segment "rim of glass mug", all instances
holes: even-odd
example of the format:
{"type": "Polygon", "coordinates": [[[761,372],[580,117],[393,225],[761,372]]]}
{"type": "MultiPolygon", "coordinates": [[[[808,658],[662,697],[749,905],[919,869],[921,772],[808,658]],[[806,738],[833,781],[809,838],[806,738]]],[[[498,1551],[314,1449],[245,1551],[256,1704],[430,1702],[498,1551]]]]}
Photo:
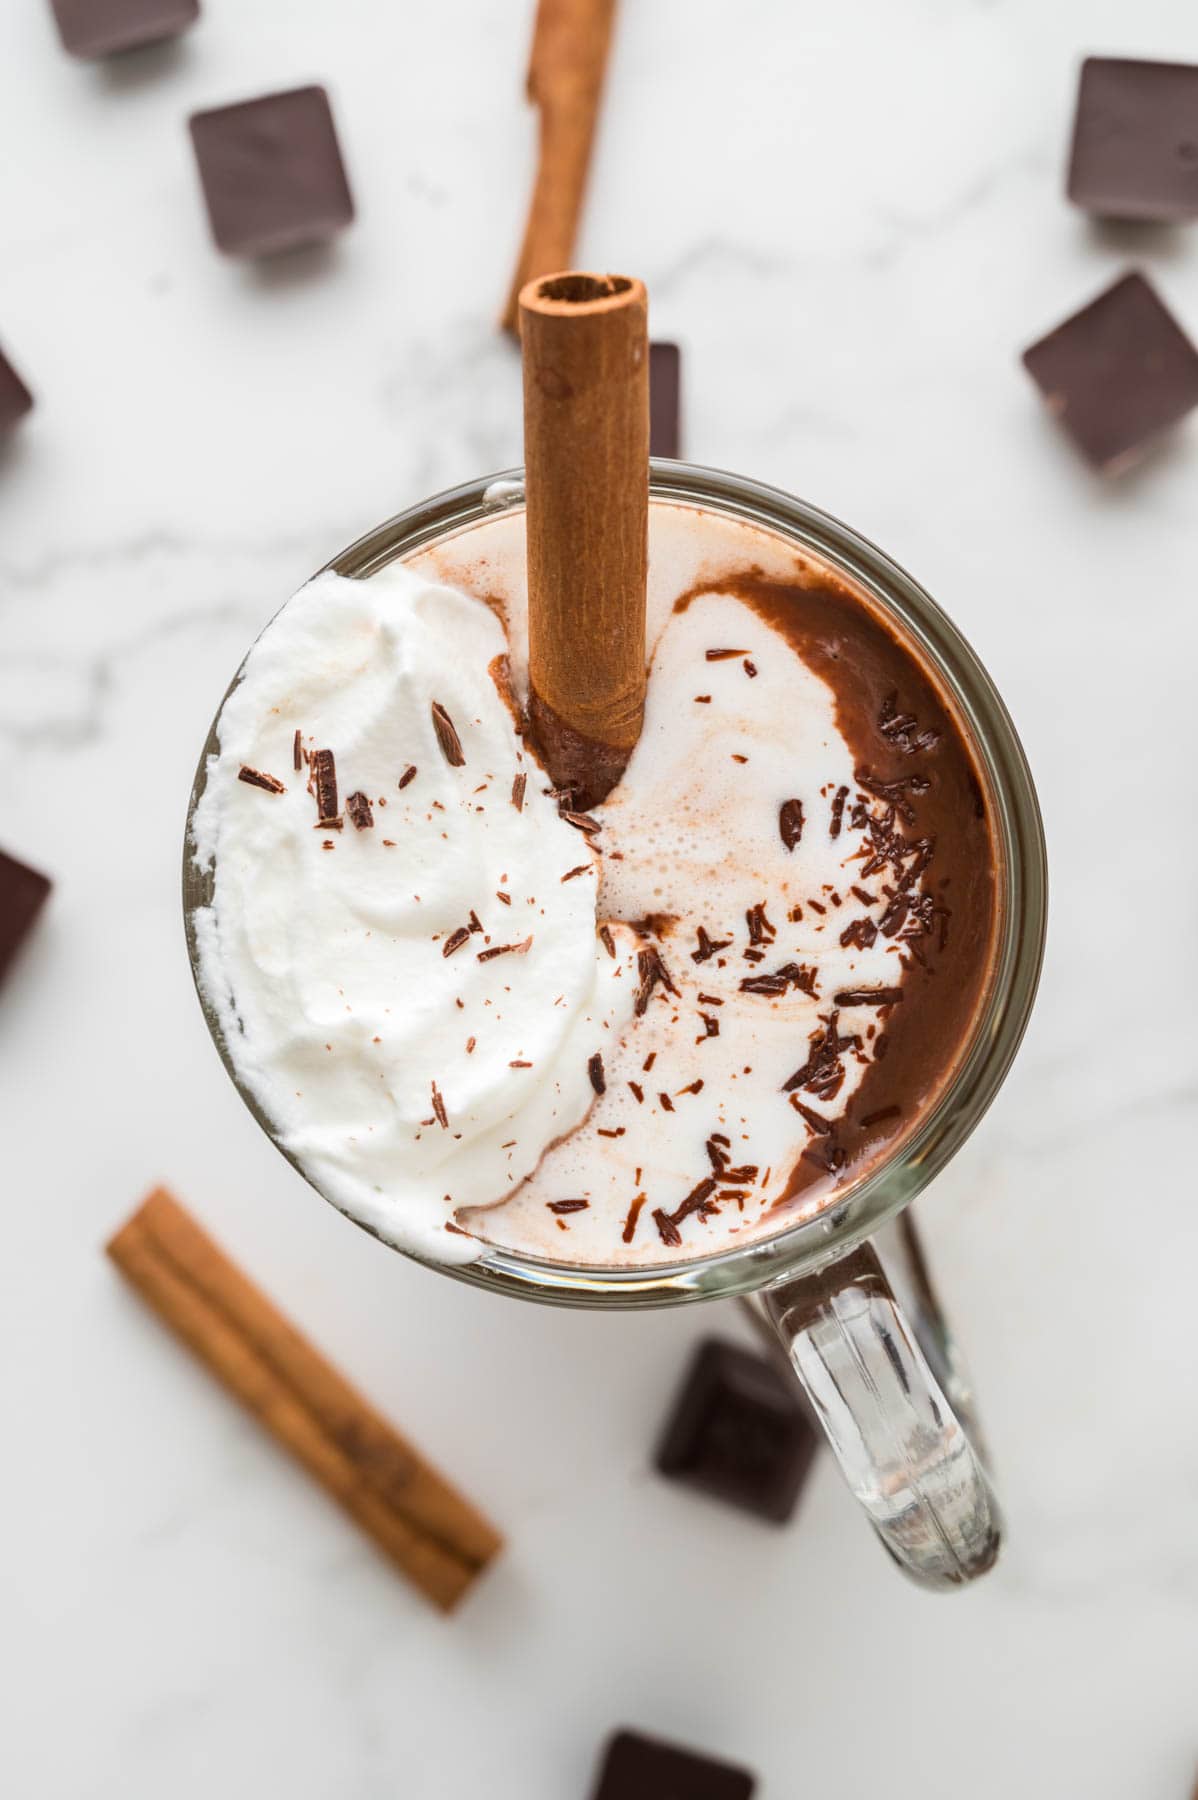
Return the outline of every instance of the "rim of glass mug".
{"type": "MultiPolygon", "coordinates": [[[[1047,912],[1047,861],[1041,817],[1027,761],[1007,710],[983,665],[958,629],[918,583],[883,551],[836,518],[779,489],[716,469],[655,458],[651,462],[650,499],[702,506],[764,527],[838,567],[911,637],[944,686],[974,744],[988,792],[998,857],[999,893],[997,940],[988,986],[961,1063],[926,1117],[883,1161],[812,1217],[781,1226],[773,1235],[704,1257],[642,1269],[569,1265],[486,1245],[475,1262],[452,1266],[417,1256],[426,1266],[474,1285],[550,1304],[629,1309],[744,1294],[819,1269],[847,1255],[914,1199],[965,1142],[998,1092],[1020,1044],[1034,1001],[1042,962],[1047,912]]],[[[518,468],[443,491],[389,519],[333,557],[324,567],[356,579],[505,510],[524,507],[523,472],[518,468]]],[[[188,810],[183,862],[184,914],[193,975],[198,974],[194,913],[211,898],[212,876],[199,870],[192,859],[192,819],[217,742],[218,710],[199,761],[188,810]]],[[[229,1075],[257,1121],[302,1175],[306,1173],[277,1140],[268,1118],[238,1078],[216,1016],[196,981],[204,1016],[229,1075]]]]}

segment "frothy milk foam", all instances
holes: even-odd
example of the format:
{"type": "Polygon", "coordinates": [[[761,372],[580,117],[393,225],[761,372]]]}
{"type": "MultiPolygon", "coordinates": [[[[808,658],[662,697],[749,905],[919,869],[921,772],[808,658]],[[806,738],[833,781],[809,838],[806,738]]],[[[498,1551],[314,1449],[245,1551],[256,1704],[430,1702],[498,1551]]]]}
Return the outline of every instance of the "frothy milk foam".
{"type": "Polygon", "coordinates": [[[340,1207],[400,1247],[445,1263],[471,1260],[487,1242],[568,1263],[642,1265],[712,1254],[816,1211],[905,1131],[950,1073],[982,984],[992,926],[993,886],[971,850],[963,873],[946,861],[923,811],[933,804],[976,816],[977,777],[942,708],[937,725],[903,708],[926,675],[839,579],[777,535],[716,513],[659,501],[650,508],[649,680],[644,730],[622,782],[589,820],[574,820],[516,729],[528,662],[522,514],[504,513],[360,582],[326,573],[301,590],[260,637],[224,710],[194,826],[194,855],[215,876],[212,902],[197,918],[200,983],[218,1016],[236,1071],[312,1181],[340,1207]],[[777,592],[835,592],[809,656],[777,592]],[[326,748],[334,755],[340,814],[322,824],[309,754],[326,748]],[[948,1016],[934,963],[952,941],[961,960],[948,1016]],[[898,1017],[913,1046],[886,1065],[898,1017]]]}

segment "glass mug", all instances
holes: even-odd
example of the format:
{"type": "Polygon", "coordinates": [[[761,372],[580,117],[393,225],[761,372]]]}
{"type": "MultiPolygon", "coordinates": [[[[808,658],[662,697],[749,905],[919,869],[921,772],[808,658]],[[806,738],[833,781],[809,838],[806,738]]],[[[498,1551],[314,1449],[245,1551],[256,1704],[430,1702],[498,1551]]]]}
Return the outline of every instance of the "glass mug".
{"type": "MultiPolygon", "coordinates": [[[[1038,982],[1046,921],[1046,859],[1039,809],[1023,752],[1001,699],[969,646],[927,594],[896,564],[851,529],[785,492],[714,470],[654,458],[650,496],[715,511],[768,529],[844,571],[915,644],[946,690],[973,745],[987,791],[997,859],[998,940],[987,990],[956,1074],[911,1134],[821,1211],[755,1242],[683,1262],[642,1268],[572,1267],[488,1245],[473,1264],[439,1268],[442,1273],[514,1296],[565,1305],[615,1309],[747,1296],[757,1322],[786,1352],[852,1490],[889,1553],[908,1574],[931,1589],[959,1586],[992,1566],[1001,1541],[1002,1518],[988,1477],[967,1379],[935,1297],[909,1216],[898,1216],[955,1153],[980,1119],[1005,1077],[1027,1023],[1038,982]],[[870,1239],[879,1231],[893,1285],[870,1239]]],[[[402,513],[351,545],[327,566],[343,575],[358,578],[524,502],[520,470],[442,493],[402,513]]],[[[184,859],[184,907],[193,972],[197,961],[193,913],[211,897],[211,875],[199,872],[190,855],[192,817],[217,740],[214,723],[193,786],[184,859]]],[[[231,1077],[238,1082],[217,1021],[201,992],[207,1023],[231,1077]]],[[[242,1097],[270,1136],[272,1126],[240,1083],[242,1097]]]]}

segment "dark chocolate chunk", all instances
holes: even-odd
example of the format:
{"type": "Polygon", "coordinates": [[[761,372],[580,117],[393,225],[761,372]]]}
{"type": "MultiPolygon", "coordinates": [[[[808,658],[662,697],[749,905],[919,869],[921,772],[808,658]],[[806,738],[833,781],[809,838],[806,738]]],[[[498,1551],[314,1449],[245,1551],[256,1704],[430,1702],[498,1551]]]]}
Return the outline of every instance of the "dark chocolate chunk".
{"type": "Polygon", "coordinates": [[[1116,473],[1136,459],[1161,432],[1174,425],[1198,403],[1198,352],[1145,278],[1139,273],[1129,273],[1025,352],[1022,360],[1052,409],[1090,464],[1108,473],[1116,473]]]}
{"type": "Polygon", "coordinates": [[[17,951],[33,924],[50,892],[51,884],[48,878],[0,850],[0,980],[4,976],[17,951]]]}
{"type": "Polygon", "coordinates": [[[588,1076],[594,1092],[598,1095],[603,1095],[606,1090],[606,1080],[603,1060],[601,1052],[596,1052],[588,1058],[588,1076]]]}
{"type": "Polygon", "coordinates": [[[776,1523],[791,1517],[815,1453],[817,1441],[796,1387],[772,1361],[728,1342],[710,1338],[702,1340],[677,1398],[655,1459],[660,1472],[776,1523]]]}
{"type": "Polygon", "coordinates": [[[50,0],[65,51],[78,58],[92,60],[131,50],[178,35],[195,22],[199,14],[198,0],[50,0]]]}
{"type": "Polygon", "coordinates": [[[361,790],[346,796],[346,811],[356,829],[361,830],[372,828],[374,823],[373,812],[369,798],[361,790]]]}
{"type": "Polygon", "coordinates": [[[268,255],[324,240],[352,222],[354,210],[326,91],[317,85],[278,93],[191,115],[190,128],[215,243],[226,254],[252,257],[268,255]]]}
{"type": "Polygon", "coordinates": [[[656,342],[649,345],[650,423],[650,455],[677,459],[680,454],[680,352],[676,343],[656,342]]]}
{"type": "Polygon", "coordinates": [[[606,1751],[592,1800],[751,1800],[756,1780],[748,1771],[699,1753],[645,1737],[630,1731],[620,1731],[613,1736],[606,1751]]]}
{"type": "Polygon", "coordinates": [[[33,402],[32,396],[20,376],[0,351],[0,432],[7,432],[32,408],[33,402]]]}
{"type": "Polygon", "coordinates": [[[1129,220],[1174,221],[1198,217],[1198,65],[1117,58],[1091,57],[1082,64],[1067,185],[1068,196],[1079,208],[1102,217],[1129,220]]]}

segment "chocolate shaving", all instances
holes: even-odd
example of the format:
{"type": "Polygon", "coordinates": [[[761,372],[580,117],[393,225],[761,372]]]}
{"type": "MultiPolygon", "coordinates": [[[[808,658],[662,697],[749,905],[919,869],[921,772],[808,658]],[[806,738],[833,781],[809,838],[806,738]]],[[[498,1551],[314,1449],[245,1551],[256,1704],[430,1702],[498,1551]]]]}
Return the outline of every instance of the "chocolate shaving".
{"type": "Polygon", "coordinates": [[[293,767],[296,772],[302,771],[303,761],[302,734],[300,728],[295,729],[293,744],[293,767]]]}
{"type": "Polygon", "coordinates": [[[631,1243],[634,1235],[641,1211],[644,1205],[646,1197],[643,1192],[637,1194],[631,1204],[623,1226],[622,1234],[622,1242],[627,1245],[631,1243]]]}
{"type": "Polygon", "coordinates": [[[662,1243],[670,1247],[680,1246],[682,1242],[681,1236],[676,1227],[672,1218],[660,1208],[656,1208],[652,1214],[653,1220],[657,1226],[662,1243]]]}
{"type": "Polygon", "coordinates": [[[878,933],[878,927],[871,918],[862,918],[853,921],[842,931],[839,941],[842,947],[855,947],[861,949],[868,949],[875,943],[878,933]]]}
{"type": "Polygon", "coordinates": [[[697,941],[698,947],[691,955],[691,960],[697,964],[705,962],[718,952],[729,947],[733,940],[715,940],[710,937],[704,927],[700,925],[697,929],[697,941]]]}
{"type": "Polygon", "coordinates": [[[848,796],[848,789],[845,785],[837,789],[832,805],[829,834],[832,839],[838,838],[840,834],[845,803],[848,796]]]}
{"type": "Polygon", "coordinates": [[[566,872],[561,878],[562,883],[570,880],[583,873],[585,873],[592,869],[594,865],[589,864],[585,865],[578,865],[566,872]]]}
{"type": "Polygon", "coordinates": [[[496,890],[496,898],[502,903],[511,907],[512,901],[511,896],[502,890],[496,890]]]}
{"type": "Polygon", "coordinates": [[[452,955],[468,941],[471,934],[469,926],[459,926],[446,939],[442,947],[442,954],[445,959],[452,955]]]}
{"type": "Polygon", "coordinates": [[[834,1010],[824,1022],[825,1029],[812,1035],[808,1061],[783,1084],[782,1091],[789,1093],[797,1089],[806,1089],[824,1100],[830,1100],[840,1091],[845,1075],[841,1053],[846,1049],[860,1047],[860,1037],[856,1035],[840,1036],[838,1032],[839,1013],[834,1010]]]}
{"type": "Polygon", "coordinates": [[[241,781],[270,793],[279,794],[286,792],[285,784],[275,776],[254,769],[247,765],[242,765],[237,778],[241,781]]]}
{"type": "Polygon", "coordinates": [[[576,1213],[589,1208],[589,1200],[582,1198],[573,1198],[547,1203],[548,1210],[553,1214],[564,1215],[576,1213]]]}
{"type": "Polygon", "coordinates": [[[609,927],[605,923],[598,928],[598,936],[608,954],[613,960],[617,956],[613,937],[609,927]]]}
{"type": "Polygon", "coordinates": [[[587,1067],[590,1081],[595,1093],[601,1096],[606,1090],[606,1081],[602,1053],[596,1052],[589,1057],[587,1067]]]}
{"type": "Polygon", "coordinates": [[[340,828],[337,779],[334,752],[330,749],[320,749],[312,752],[310,762],[310,782],[313,788],[318,808],[318,828],[332,828],[335,822],[340,828]]]}
{"type": "Polygon", "coordinates": [[[477,1040],[474,1036],[468,1038],[466,1045],[466,1054],[472,1054],[476,1046],[477,1040]]]}
{"type": "Polygon", "coordinates": [[[850,892],[861,902],[866,905],[872,905],[876,903],[876,896],[870,893],[859,886],[854,885],[850,888],[850,892]]]}
{"type": "Polygon", "coordinates": [[[562,810],[559,815],[567,822],[582,832],[589,836],[599,833],[602,829],[602,823],[589,814],[576,812],[568,810],[562,810]]]}
{"type": "Polygon", "coordinates": [[[804,813],[802,802],[796,798],[790,798],[781,805],[779,816],[779,829],[784,848],[791,853],[801,840],[804,824],[804,813]]]}
{"type": "Polygon", "coordinates": [[[659,1103],[663,1110],[671,1113],[675,1110],[672,1099],[668,1093],[663,1092],[659,1092],[658,1098],[659,1103]]]}
{"type": "Polygon", "coordinates": [[[512,804],[518,812],[522,812],[524,802],[527,780],[526,772],[520,770],[513,779],[511,798],[512,804]]]}
{"type": "Polygon", "coordinates": [[[833,1141],[810,1146],[802,1154],[802,1159],[809,1162],[831,1174],[837,1173],[847,1161],[847,1153],[843,1147],[833,1141]]]}
{"type": "Polygon", "coordinates": [[[747,651],[741,649],[727,648],[714,648],[706,650],[705,657],[707,661],[712,662],[734,658],[747,655],[747,651]]]}
{"type": "Polygon", "coordinates": [[[693,1212],[701,1213],[707,1202],[714,1193],[718,1184],[716,1179],[708,1177],[700,1181],[692,1191],[668,1217],[671,1224],[675,1227],[693,1212]]]}
{"type": "Polygon", "coordinates": [[[637,959],[638,966],[639,986],[635,1001],[634,1009],[636,1016],[644,1016],[652,993],[659,984],[676,996],[678,992],[672,981],[667,968],[658,950],[651,946],[639,951],[637,959]]]}
{"type": "Polygon", "coordinates": [[[835,994],[834,999],[837,1007],[867,1005],[881,1007],[891,1005],[903,1000],[903,990],[897,987],[882,987],[873,989],[864,988],[843,990],[835,994]]]}
{"type": "Polygon", "coordinates": [[[373,828],[374,822],[372,807],[368,797],[360,790],[346,797],[346,810],[355,828],[360,830],[373,828]]]}
{"type": "Polygon", "coordinates": [[[517,1059],[510,1061],[508,1066],[514,1068],[531,1068],[533,1065],[531,1061],[517,1059]]]}
{"type": "Polygon", "coordinates": [[[704,1088],[704,1082],[702,1078],[697,1078],[676,1092],[678,1096],[689,1093],[697,1094],[704,1088]]]}
{"type": "MultiPolygon", "coordinates": [[[[704,1038],[711,1038],[720,1035],[720,1028],[718,1018],[710,1014],[700,1013],[700,1018],[704,1026],[704,1038]]],[[[697,1038],[696,1042],[703,1041],[697,1038]]]]}
{"type": "Polygon", "coordinates": [[[628,1085],[638,1103],[643,1104],[644,1095],[642,1087],[636,1081],[629,1080],[628,1085]]]}
{"type": "Polygon", "coordinates": [[[749,933],[750,945],[759,945],[771,942],[776,937],[776,930],[768,919],[765,909],[765,902],[759,902],[747,911],[745,915],[749,933]]]}
{"type": "Polygon", "coordinates": [[[833,1124],[821,1115],[801,1102],[796,1095],[792,1094],[790,1098],[790,1104],[794,1109],[805,1121],[815,1135],[829,1135],[833,1130],[833,1124]]]}
{"type": "Polygon", "coordinates": [[[940,732],[931,728],[920,732],[916,715],[898,712],[898,695],[895,689],[883,701],[877,720],[878,730],[890,743],[908,754],[931,749],[939,742],[940,732]]]}
{"type": "Polygon", "coordinates": [[[860,787],[895,809],[898,815],[909,825],[915,825],[915,813],[907,794],[924,794],[932,786],[930,777],[918,774],[886,781],[874,775],[866,768],[855,770],[855,778],[860,787]]]}
{"type": "Polygon", "coordinates": [[[751,660],[746,659],[743,665],[745,674],[750,678],[756,678],[758,671],[756,666],[751,660]]]}
{"type": "Polygon", "coordinates": [[[444,1100],[434,1080],[431,1084],[431,1098],[435,1116],[442,1129],[448,1129],[449,1122],[444,1100]]]}
{"type": "Polygon", "coordinates": [[[398,781],[398,789],[403,790],[416,776],[418,771],[416,765],[409,765],[405,770],[403,774],[398,781]]]}
{"type": "Polygon", "coordinates": [[[790,962],[771,972],[742,979],[739,985],[741,992],[774,997],[782,995],[793,988],[812,997],[816,995],[816,968],[790,962]]]}
{"type": "Polygon", "coordinates": [[[526,954],[530,948],[533,941],[532,935],[518,943],[493,946],[477,953],[477,959],[480,963],[485,962],[506,954],[526,954]]]}
{"type": "Polygon", "coordinates": [[[710,704],[713,697],[709,694],[694,696],[694,703],[710,704]]]}
{"type": "Polygon", "coordinates": [[[440,702],[433,700],[430,708],[433,726],[442,752],[448,764],[454,767],[465,766],[465,758],[458,733],[448,712],[440,702]]]}
{"type": "Polygon", "coordinates": [[[472,909],[468,916],[468,923],[469,931],[473,934],[482,934],[483,928],[476,912],[472,909]]]}

